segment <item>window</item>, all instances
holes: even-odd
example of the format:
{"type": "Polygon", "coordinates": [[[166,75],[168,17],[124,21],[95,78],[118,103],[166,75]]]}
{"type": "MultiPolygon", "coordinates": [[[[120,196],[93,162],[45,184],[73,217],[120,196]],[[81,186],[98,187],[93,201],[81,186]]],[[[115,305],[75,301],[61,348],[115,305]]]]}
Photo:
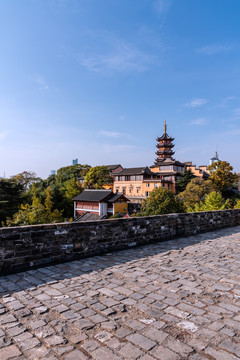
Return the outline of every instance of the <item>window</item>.
{"type": "Polygon", "coordinates": [[[149,195],[149,191],[146,191],[145,194],[146,197],[150,196],[149,195]]]}
{"type": "Polygon", "coordinates": [[[130,181],[135,181],[135,177],[136,176],[132,175],[128,178],[130,178],[130,181]]]}
{"type": "Polygon", "coordinates": [[[136,175],[136,181],[140,181],[144,178],[143,177],[142,175],[136,175]]]}
{"type": "Polygon", "coordinates": [[[158,183],[155,183],[154,186],[155,189],[158,188],[158,183]]]}
{"type": "Polygon", "coordinates": [[[119,187],[116,187],[116,193],[120,192],[119,191],[119,187]]]}
{"type": "Polygon", "coordinates": [[[147,182],[146,187],[149,187],[151,185],[148,183],[147,182]]]}
{"type": "Polygon", "coordinates": [[[126,194],[126,187],[122,187],[122,193],[125,194],[126,194]]]}
{"type": "Polygon", "coordinates": [[[139,193],[140,189],[140,187],[137,187],[137,193],[139,193]]]}

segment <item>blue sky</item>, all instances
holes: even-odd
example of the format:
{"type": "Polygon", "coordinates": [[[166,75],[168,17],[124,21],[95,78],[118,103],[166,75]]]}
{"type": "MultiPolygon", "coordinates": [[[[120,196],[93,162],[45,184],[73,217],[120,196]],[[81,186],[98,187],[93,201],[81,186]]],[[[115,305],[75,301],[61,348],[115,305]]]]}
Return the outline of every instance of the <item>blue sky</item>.
{"type": "Polygon", "coordinates": [[[73,158],[78,158],[80,163],[93,165],[121,163],[125,167],[152,165],[156,156],[156,137],[162,134],[164,120],[168,125],[168,133],[175,138],[175,158],[181,161],[190,161],[198,165],[208,164],[218,147],[219,157],[231,163],[236,171],[240,171],[239,149],[240,125],[240,0],[41,0],[1,0],[0,7],[0,175],[8,177],[23,171],[33,171],[44,178],[50,174],[50,170],[70,165],[73,158]]]}

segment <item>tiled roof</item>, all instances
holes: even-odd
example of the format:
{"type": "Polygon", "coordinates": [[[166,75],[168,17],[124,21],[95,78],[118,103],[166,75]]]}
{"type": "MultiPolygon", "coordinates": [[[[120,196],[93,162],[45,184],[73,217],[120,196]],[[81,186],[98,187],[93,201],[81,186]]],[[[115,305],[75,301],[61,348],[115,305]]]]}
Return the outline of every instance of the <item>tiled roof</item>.
{"type": "Polygon", "coordinates": [[[122,194],[124,193],[115,193],[114,195],[114,193],[110,195],[106,200],[107,202],[112,203],[116,202],[118,199],[123,198],[127,201],[130,201],[122,194]]]}
{"type": "Polygon", "coordinates": [[[86,201],[97,202],[102,201],[112,193],[112,191],[110,190],[102,190],[89,189],[85,190],[74,198],[71,200],[76,201],[86,201]]]}
{"type": "Polygon", "coordinates": [[[123,175],[138,175],[147,174],[151,174],[151,172],[149,168],[147,167],[138,167],[136,168],[125,168],[120,172],[119,172],[116,174],[120,176],[123,175]]]}
{"type": "Polygon", "coordinates": [[[171,138],[167,133],[164,133],[162,136],[157,138],[157,141],[164,140],[169,140],[173,141],[174,139],[175,138],[171,138]]]}
{"type": "Polygon", "coordinates": [[[117,164],[113,165],[106,165],[110,171],[113,171],[119,167],[123,168],[122,167],[121,164],[117,164]]]}
{"type": "Polygon", "coordinates": [[[159,159],[156,160],[156,164],[149,167],[152,168],[156,167],[160,165],[160,166],[164,165],[162,166],[167,165],[165,166],[170,165],[184,166],[187,164],[181,163],[181,162],[174,159],[167,158],[167,159],[162,160],[162,161],[159,159]]]}

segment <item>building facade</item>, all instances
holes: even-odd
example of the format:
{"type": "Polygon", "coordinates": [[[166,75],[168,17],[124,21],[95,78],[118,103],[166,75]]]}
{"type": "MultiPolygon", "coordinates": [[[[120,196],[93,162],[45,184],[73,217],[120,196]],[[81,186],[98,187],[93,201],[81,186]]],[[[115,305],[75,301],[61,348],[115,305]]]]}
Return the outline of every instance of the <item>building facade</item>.
{"type": "Polygon", "coordinates": [[[87,189],[74,198],[73,197],[74,205],[74,218],[79,217],[83,215],[87,212],[96,215],[109,217],[117,213],[121,213],[126,214],[128,211],[128,207],[127,202],[129,201],[123,194],[119,193],[115,194],[110,190],[103,190],[87,189]]]}

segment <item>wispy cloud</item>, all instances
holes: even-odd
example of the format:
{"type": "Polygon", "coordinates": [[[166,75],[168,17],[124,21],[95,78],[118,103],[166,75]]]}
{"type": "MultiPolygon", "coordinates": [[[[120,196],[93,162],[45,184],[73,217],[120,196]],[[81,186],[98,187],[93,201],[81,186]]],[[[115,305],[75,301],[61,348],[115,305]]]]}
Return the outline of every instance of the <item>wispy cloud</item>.
{"type": "Polygon", "coordinates": [[[198,107],[203,105],[207,103],[207,100],[203,98],[195,98],[193,99],[189,102],[184,105],[187,107],[198,107]]]}
{"type": "Polygon", "coordinates": [[[114,138],[118,138],[122,136],[131,136],[125,133],[118,132],[112,131],[101,130],[99,133],[101,134],[99,135],[101,135],[114,138]]]}
{"type": "Polygon", "coordinates": [[[81,53],[77,55],[77,59],[81,65],[87,68],[88,70],[98,72],[107,72],[111,71],[118,72],[142,72],[146,70],[153,59],[152,56],[142,51],[135,46],[121,39],[117,39],[111,34],[105,34],[104,38],[100,36],[100,41],[104,41],[103,42],[102,48],[106,48],[106,52],[101,52],[81,53]]]}
{"type": "Polygon", "coordinates": [[[156,0],[154,4],[154,7],[158,14],[162,15],[162,14],[167,12],[167,10],[168,12],[171,6],[171,0],[156,0]]]}
{"type": "Polygon", "coordinates": [[[222,52],[226,52],[230,50],[232,47],[232,45],[228,44],[210,44],[212,45],[207,45],[197,49],[197,52],[200,53],[207,55],[211,55],[222,52]]]}
{"type": "Polygon", "coordinates": [[[240,118],[240,108],[236,108],[238,109],[235,109],[233,113],[235,118],[240,118]]]}
{"type": "Polygon", "coordinates": [[[224,108],[228,106],[228,103],[236,99],[236,97],[234,96],[227,96],[229,97],[225,97],[220,104],[216,105],[217,108],[224,108]]]}
{"type": "Polygon", "coordinates": [[[190,125],[205,125],[207,121],[205,118],[197,118],[199,119],[192,120],[190,123],[190,125]]]}
{"type": "Polygon", "coordinates": [[[33,82],[35,82],[38,86],[40,90],[48,90],[49,88],[49,87],[46,81],[43,76],[42,76],[38,74],[34,75],[32,78],[33,82]]]}

